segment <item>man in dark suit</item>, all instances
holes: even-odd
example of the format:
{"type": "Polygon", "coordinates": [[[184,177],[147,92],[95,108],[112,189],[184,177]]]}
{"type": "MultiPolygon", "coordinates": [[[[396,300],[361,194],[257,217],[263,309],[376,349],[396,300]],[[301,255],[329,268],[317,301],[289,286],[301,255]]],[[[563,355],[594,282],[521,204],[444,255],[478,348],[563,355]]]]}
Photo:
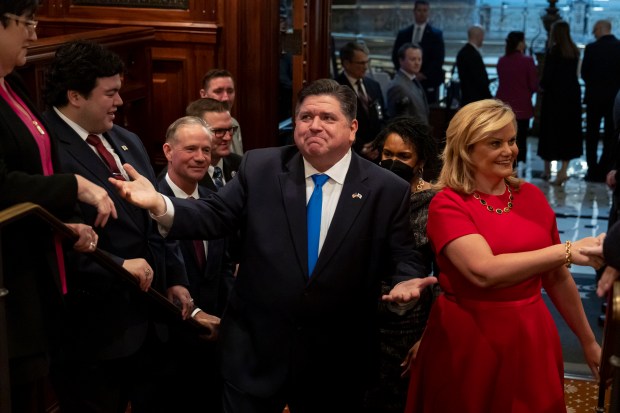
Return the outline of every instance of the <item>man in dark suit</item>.
{"type": "Polygon", "coordinates": [[[456,62],[459,76],[461,91],[461,106],[475,101],[492,98],[489,88],[489,81],[487,72],[480,52],[484,39],[485,33],[483,27],[477,26],[471,26],[468,30],[468,43],[463,46],[457,55],[456,62]]]}
{"type": "Polygon", "coordinates": [[[392,55],[392,60],[397,71],[400,66],[398,55],[398,51],[403,44],[408,43],[418,44],[422,47],[424,59],[420,73],[418,77],[426,92],[428,104],[431,105],[439,101],[439,89],[445,78],[443,67],[445,56],[445,48],[442,31],[428,24],[430,8],[429,2],[425,0],[416,0],[413,11],[415,23],[399,31],[393,46],[392,55]]]}
{"type": "Polygon", "coordinates": [[[355,119],[357,98],[353,90],[329,79],[320,79],[306,86],[298,96],[294,134],[296,145],[253,150],[246,153],[237,177],[215,194],[198,202],[168,198],[156,192],[152,185],[129,165],[124,165],[134,182],[113,182],[122,195],[138,206],[148,208],[171,238],[219,237],[241,227],[243,245],[239,270],[220,329],[221,362],[225,381],[224,412],[248,412],[281,413],[286,403],[294,413],[360,411],[367,380],[377,374],[377,307],[382,279],[395,287],[385,299],[403,302],[417,298],[421,289],[436,282],[435,278],[412,278],[424,273],[418,252],[414,250],[409,223],[410,186],[395,175],[351,151],[358,125],[355,119]],[[319,212],[318,222],[308,228],[307,214],[314,218],[314,211],[319,212]],[[416,285],[408,290],[398,283],[402,280],[416,285]],[[313,181],[327,178],[321,190],[313,181]],[[315,205],[317,197],[323,201],[315,205]]]}
{"type": "Polygon", "coordinates": [[[426,99],[425,93],[420,83],[417,78],[423,59],[421,47],[410,43],[406,43],[399,49],[399,54],[400,68],[390,83],[387,91],[388,107],[388,113],[391,118],[404,115],[411,116],[427,125],[429,124],[429,108],[426,99]]]}
{"type": "Polygon", "coordinates": [[[359,126],[353,148],[356,152],[373,160],[378,157],[378,154],[370,152],[370,144],[385,125],[385,105],[380,84],[374,80],[365,76],[369,63],[369,51],[365,45],[350,41],[341,48],[340,55],[343,71],[335,78],[338,83],[350,87],[357,95],[357,110],[356,117],[359,126]]]}
{"type": "MultiPolygon", "coordinates": [[[[176,396],[170,409],[181,412],[192,411],[199,405],[206,411],[216,413],[221,411],[222,378],[219,369],[219,363],[214,342],[207,342],[193,334],[180,328],[174,329],[171,340],[173,357],[175,361],[175,374],[184,380],[176,380],[168,391],[176,396]]],[[[198,117],[187,116],[177,120],[168,128],[163,150],[168,162],[167,174],[159,180],[159,187],[162,194],[183,199],[191,198],[196,199],[205,197],[212,191],[197,184],[207,172],[210,165],[212,133],[206,123],[198,117]]],[[[181,240],[180,243],[189,282],[189,290],[197,307],[193,312],[198,316],[202,311],[212,317],[212,329],[216,332],[233,283],[233,265],[227,254],[226,239],[214,239],[209,241],[197,240],[181,240]]]]}
{"type": "Polygon", "coordinates": [[[613,106],[615,97],[620,89],[620,41],[611,32],[611,23],[607,20],[600,20],[595,23],[593,30],[596,41],[587,45],[584,52],[584,56],[581,68],[581,76],[585,83],[585,98],[587,123],[586,130],[586,159],[588,166],[587,180],[603,182],[607,173],[612,169],[614,152],[616,141],[614,134],[613,117],[613,106]],[[600,139],[600,123],[604,119],[603,151],[599,160],[597,153],[598,143],[600,139]]]}
{"type": "MultiPolygon", "coordinates": [[[[45,98],[50,108],[43,115],[58,137],[60,165],[63,171],[81,174],[105,188],[117,205],[118,218],[99,231],[99,247],[136,278],[142,290],[153,288],[182,305],[184,316],[189,314],[191,306],[183,260],[177,243],[165,240],[145,211],[135,208],[119,196],[107,178],[129,179],[119,166],[129,161],[155,185],[156,181],[146,150],[137,136],[113,123],[117,109],[123,103],[119,93],[124,65],[118,56],[93,42],[77,41],[60,46],[47,72],[45,98]]],[[[68,307],[65,339],[66,359],[53,367],[52,372],[62,412],[122,412],[130,400],[133,412],[158,412],[162,405],[158,397],[165,394],[160,387],[165,373],[160,367],[165,362],[163,344],[167,339],[167,325],[158,317],[147,295],[122,280],[87,256],[79,255],[69,258],[67,264],[70,289],[67,295],[68,307]]],[[[80,204],[81,213],[87,223],[93,222],[96,211],[88,205],[80,204]]]]}

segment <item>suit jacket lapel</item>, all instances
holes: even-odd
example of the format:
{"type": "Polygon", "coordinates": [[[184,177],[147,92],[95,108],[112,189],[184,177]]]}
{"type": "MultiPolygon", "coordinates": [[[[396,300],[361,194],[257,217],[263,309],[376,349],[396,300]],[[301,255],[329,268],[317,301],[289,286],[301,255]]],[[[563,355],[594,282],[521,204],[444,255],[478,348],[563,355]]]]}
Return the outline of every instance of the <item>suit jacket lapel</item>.
{"type": "Polygon", "coordinates": [[[280,174],[279,178],[287,221],[289,226],[295,252],[300,266],[303,270],[304,275],[308,278],[307,267],[307,238],[306,215],[306,192],[303,162],[301,154],[296,153],[287,164],[287,169],[280,174]]]}
{"type": "Polygon", "coordinates": [[[363,182],[366,180],[366,172],[361,169],[361,159],[353,152],[350,166],[348,170],[340,197],[324,243],[318,258],[315,270],[315,276],[319,276],[322,268],[333,258],[340,245],[349,235],[351,229],[359,213],[369,198],[371,194],[370,188],[363,182]]]}
{"type": "MultiPolygon", "coordinates": [[[[84,140],[54,112],[50,110],[50,123],[55,130],[56,135],[68,154],[78,163],[82,165],[85,169],[91,172],[92,176],[86,177],[90,180],[106,189],[113,200],[117,210],[124,209],[128,216],[134,217],[134,223],[137,218],[133,207],[119,196],[117,190],[107,181],[107,177],[111,176],[107,167],[84,140]]],[[[140,223],[140,229],[144,223],[140,223]]],[[[107,135],[105,139],[110,139],[107,135]]]]}

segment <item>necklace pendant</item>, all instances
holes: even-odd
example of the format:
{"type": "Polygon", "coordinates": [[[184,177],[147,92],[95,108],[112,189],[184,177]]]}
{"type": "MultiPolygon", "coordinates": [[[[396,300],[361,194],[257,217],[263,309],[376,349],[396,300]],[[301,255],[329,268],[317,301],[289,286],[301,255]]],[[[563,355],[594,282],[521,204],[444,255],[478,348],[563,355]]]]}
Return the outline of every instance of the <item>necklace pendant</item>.
{"type": "Polygon", "coordinates": [[[38,123],[38,122],[33,120],[32,122],[35,127],[39,132],[41,135],[45,135],[45,131],[42,128],[38,123]]]}

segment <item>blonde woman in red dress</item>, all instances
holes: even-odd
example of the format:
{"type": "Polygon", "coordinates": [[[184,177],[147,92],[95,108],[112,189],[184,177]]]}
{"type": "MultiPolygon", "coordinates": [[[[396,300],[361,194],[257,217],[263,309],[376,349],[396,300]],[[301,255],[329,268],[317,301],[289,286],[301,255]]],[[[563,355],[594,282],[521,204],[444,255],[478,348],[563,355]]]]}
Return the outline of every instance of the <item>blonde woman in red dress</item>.
{"type": "Polygon", "coordinates": [[[564,243],[560,242],[554,213],[543,194],[537,187],[514,177],[513,165],[517,155],[515,114],[501,101],[489,99],[467,104],[453,118],[448,128],[443,167],[435,187],[440,190],[430,203],[427,230],[440,270],[439,282],[444,293],[434,303],[412,370],[406,412],[515,413],[565,413],[563,386],[563,361],[559,335],[541,294],[543,287],[582,345],[586,362],[597,377],[601,350],[587,321],[576,286],[568,268],[572,264],[601,266],[601,258],[588,258],[579,252],[580,248],[600,245],[602,239],[591,237],[564,243]]]}

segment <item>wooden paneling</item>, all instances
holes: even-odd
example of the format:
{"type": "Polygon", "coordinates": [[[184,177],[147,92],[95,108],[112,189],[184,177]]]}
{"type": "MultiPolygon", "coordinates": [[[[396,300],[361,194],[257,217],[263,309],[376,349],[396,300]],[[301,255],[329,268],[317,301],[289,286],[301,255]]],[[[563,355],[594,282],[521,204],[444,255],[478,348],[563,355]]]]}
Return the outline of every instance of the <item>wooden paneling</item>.
{"type": "MultiPolygon", "coordinates": [[[[121,93],[124,103],[117,113],[116,123],[133,131],[141,137],[148,137],[152,135],[152,123],[148,122],[153,110],[152,77],[151,50],[149,46],[154,39],[154,32],[153,28],[135,27],[122,27],[120,28],[91,31],[86,33],[72,34],[45,38],[40,40],[29,48],[26,65],[18,69],[29,89],[30,94],[40,110],[44,110],[45,106],[42,94],[45,80],[45,72],[58,47],[66,42],[78,39],[89,39],[104,45],[118,54],[125,61],[126,68],[121,93]]],[[[147,149],[149,149],[148,141],[145,141],[147,149]]]]}
{"type": "MultiPolygon", "coordinates": [[[[167,126],[176,118],[183,115],[185,106],[198,96],[201,78],[206,71],[215,67],[228,69],[235,76],[237,95],[232,114],[240,121],[245,149],[278,145],[279,33],[279,0],[189,0],[189,8],[185,10],[74,5],[71,0],[50,0],[43,3],[36,17],[40,20],[40,37],[89,31],[97,29],[127,26],[151,27],[155,32],[155,40],[151,43],[153,95],[150,114],[147,118],[152,130],[149,149],[155,163],[161,162],[155,149],[163,138],[167,126]]],[[[301,56],[294,56],[297,71],[294,76],[294,93],[298,91],[306,81],[329,76],[329,13],[331,0],[295,0],[296,8],[295,19],[303,36],[304,48],[301,56]]]]}

